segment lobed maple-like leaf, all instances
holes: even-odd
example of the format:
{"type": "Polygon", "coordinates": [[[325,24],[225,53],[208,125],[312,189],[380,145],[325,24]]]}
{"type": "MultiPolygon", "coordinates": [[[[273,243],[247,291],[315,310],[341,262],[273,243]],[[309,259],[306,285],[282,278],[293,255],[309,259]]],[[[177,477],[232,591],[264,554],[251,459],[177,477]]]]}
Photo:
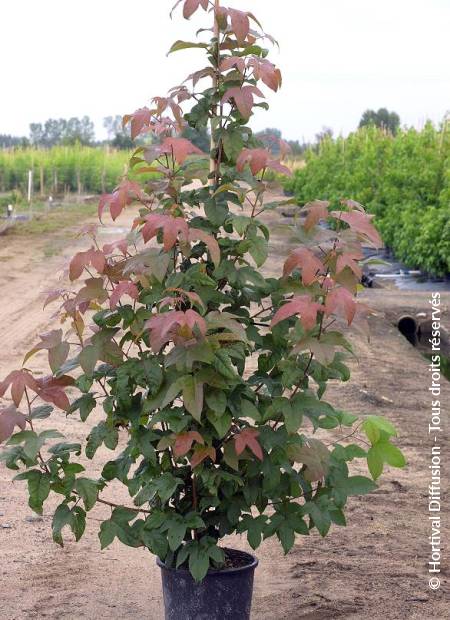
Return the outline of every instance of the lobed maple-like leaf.
{"type": "Polygon", "coordinates": [[[314,255],[312,251],[305,247],[301,247],[291,252],[284,264],[283,272],[283,276],[289,275],[295,268],[300,267],[301,269],[302,280],[305,285],[308,285],[317,280],[317,277],[325,271],[325,267],[321,260],[314,255]]]}
{"type": "Polygon", "coordinates": [[[230,17],[232,29],[236,36],[236,38],[239,44],[243,45],[249,33],[250,27],[249,17],[247,12],[242,11],[235,9],[229,8],[228,13],[230,17]]]}
{"type": "Polygon", "coordinates": [[[259,435],[259,431],[253,428],[245,428],[239,433],[234,436],[236,454],[239,455],[248,447],[251,451],[259,460],[263,461],[263,452],[261,447],[257,439],[259,435]]]}
{"type": "Polygon", "coordinates": [[[281,71],[272,63],[268,60],[263,58],[253,57],[248,61],[248,66],[253,67],[253,74],[256,80],[260,79],[272,90],[276,92],[281,86],[282,80],[281,71]]]}
{"type": "Polygon", "coordinates": [[[136,285],[129,281],[120,281],[114,288],[112,293],[110,297],[110,308],[114,309],[123,295],[127,295],[136,301],[139,296],[139,291],[136,285]]]}
{"type": "Polygon", "coordinates": [[[355,275],[359,280],[362,275],[362,270],[357,261],[363,258],[363,254],[361,252],[348,250],[350,251],[344,251],[338,255],[336,263],[336,274],[340,273],[347,266],[355,275]]]}
{"type": "MultiPolygon", "coordinates": [[[[200,6],[206,11],[208,8],[208,0],[185,0],[183,7],[183,18],[188,19],[197,11],[200,6]]],[[[172,10],[172,12],[175,8],[182,0],[179,0],[175,5],[172,10]]]]}
{"type": "Polygon", "coordinates": [[[17,408],[19,406],[25,391],[25,386],[38,393],[39,389],[39,385],[36,379],[25,369],[12,371],[0,384],[0,397],[4,396],[8,388],[11,386],[11,397],[17,408]]]}
{"type": "Polygon", "coordinates": [[[163,247],[166,252],[170,250],[175,244],[179,235],[182,242],[188,242],[189,238],[189,230],[188,225],[185,219],[181,217],[175,217],[165,214],[156,214],[152,213],[144,217],[145,223],[141,230],[143,238],[146,243],[156,235],[161,228],[163,232],[163,247]]]}
{"type": "Polygon", "coordinates": [[[315,326],[317,318],[317,312],[325,310],[323,305],[313,301],[310,296],[306,295],[293,296],[295,297],[280,308],[275,314],[271,323],[271,327],[273,327],[280,322],[295,315],[299,315],[301,323],[306,330],[312,329],[315,326]]]}
{"type": "Polygon", "coordinates": [[[25,355],[23,364],[25,364],[27,360],[37,352],[41,350],[48,350],[48,355],[49,365],[53,372],[56,372],[59,368],[66,360],[70,350],[70,346],[69,343],[62,340],[62,329],[57,330],[53,330],[46,333],[40,334],[41,341],[36,345],[25,355]]]}
{"type": "Polygon", "coordinates": [[[103,212],[106,207],[109,207],[111,216],[113,220],[117,219],[125,207],[130,204],[136,199],[143,199],[143,193],[138,183],[125,179],[119,185],[111,194],[103,194],[100,198],[98,208],[99,219],[101,220],[103,212]]]}
{"type": "Polygon", "coordinates": [[[103,273],[106,263],[105,257],[102,251],[91,247],[90,250],[78,252],[72,259],[69,266],[69,277],[71,281],[78,279],[82,274],[86,266],[90,265],[95,268],[98,273],[103,273]]]}
{"type": "Polygon", "coordinates": [[[325,311],[327,315],[334,314],[344,315],[349,326],[351,324],[355,315],[357,307],[357,303],[353,295],[344,287],[338,287],[328,292],[325,301],[325,311]]]}
{"type": "Polygon", "coordinates": [[[212,462],[216,462],[216,451],[214,447],[210,446],[196,446],[192,457],[190,461],[192,469],[197,466],[207,458],[210,458],[212,462]]]}
{"type": "Polygon", "coordinates": [[[171,155],[175,161],[181,165],[185,161],[187,156],[191,154],[204,154],[201,150],[185,138],[166,137],[157,150],[161,153],[171,155]]]}
{"type": "Polygon", "coordinates": [[[330,204],[328,201],[315,200],[304,205],[301,211],[306,211],[307,215],[304,221],[303,226],[307,231],[317,224],[320,220],[326,220],[330,215],[328,208],[330,204]]]}
{"type": "Polygon", "coordinates": [[[226,91],[222,99],[222,103],[226,103],[233,99],[239,111],[243,118],[247,119],[250,117],[254,103],[254,97],[255,95],[264,99],[263,93],[255,86],[247,85],[242,87],[232,87],[226,91]]]}
{"type": "Polygon", "coordinates": [[[65,392],[64,388],[71,386],[76,382],[71,376],[63,375],[58,377],[48,376],[37,379],[37,383],[39,387],[38,392],[37,391],[39,397],[46,402],[50,402],[62,410],[67,411],[70,407],[70,402],[65,392]]]}
{"type": "Polygon", "coordinates": [[[15,426],[18,426],[21,430],[25,430],[27,417],[25,415],[18,411],[14,405],[12,405],[0,409],[0,443],[8,439],[13,434],[15,426]]]}
{"type": "Polygon", "coordinates": [[[246,67],[246,63],[244,57],[234,56],[228,56],[222,60],[220,66],[220,70],[223,72],[227,71],[235,67],[242,75],[244,72],[246,67]]]}
{"type": "Polygon", "coordinates": [[[267,149],[261,148],[252,148],[254,149],[244,148],[240,153],[237,159],[236,167],[239,172],[242,172],[247,164],[249,165],[251,171],[254,176],[263,169],[270,168],[282,174],[291,175],[291,171],[277,160],[271,158],[271,154],[267,149]]]}
{"type": "Polygon", "coordinates": [[[146,133],[149,130],[153,113],[149,108],[145,107],[137,110],[133,113],[128,115],[124,115],[122,123],[124,126],[130,123],[131,131],[131,137],[133,140],[140,134],[145,130],[146,133]]]}
{"type": "Polygon", "coordinates": [[[349,225],[352,230],[362,235],[367,239],[372,242],[375,247],[380,248],[383,244],[381,238],[378,232],[371,222],[371,219],[375,216],[357,211],[348,212],[340,211],[332,211],[331,215],[337,219],[343,221],[349,225]]]}
{"type": "Polygon", "coordinates": [[[177,458],[183,456],[188,453],[191,449],[194,442],[201,444],[204,444],[204,440],[198,431],[187,431],[189,432],[179,433],[176,435],[174,449],[174,454],[177,458]]]}
{"type": "Polygon", "coordinates": [[[150,331],[150,346],[155,353],[159,351],[163,345],[178,336],[185,341],[190,340],[194,338],[193,330],[195,326],[203,336],[206,334],[207,326],[204,318],[194,310],[190,309],[185,312],[175,310],[155,315],[146,322],[146,326],[150,331]]]}

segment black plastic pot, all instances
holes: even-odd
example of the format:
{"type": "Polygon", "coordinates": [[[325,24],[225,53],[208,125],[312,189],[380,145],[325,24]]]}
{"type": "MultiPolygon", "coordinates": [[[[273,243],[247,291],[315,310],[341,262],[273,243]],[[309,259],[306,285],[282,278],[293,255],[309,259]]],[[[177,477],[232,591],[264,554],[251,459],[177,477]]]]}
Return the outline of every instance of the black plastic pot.
{"type": "Polygon", "coordinates": [[[165,620],[250,620],[250,614],[253,588],[254,572],[259,561],[252,555],[245,553],[248,558],[248,564],[240,567],[217,570],[209,570],[206,576],[202,582],[196,583],[187,569],[174,569],[166,567],[158,557],[157,564],[161,569],[164,604],[165,608],[165,620]]]}

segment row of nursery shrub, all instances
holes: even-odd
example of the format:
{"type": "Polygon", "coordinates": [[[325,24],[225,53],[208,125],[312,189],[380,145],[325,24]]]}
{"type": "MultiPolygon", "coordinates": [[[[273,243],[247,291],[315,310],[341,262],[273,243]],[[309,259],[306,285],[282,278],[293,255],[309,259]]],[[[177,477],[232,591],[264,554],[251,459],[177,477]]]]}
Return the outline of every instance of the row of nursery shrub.
{"type": "Polygon", "coordinates": [[[345,138],[325,138],[317,152],[309,151],[306,155],[306,166],[295,171],[293,177],[285,183],[286,189],[293,192],[301,205],[318,197],[336,202],[343,196],[350,197],[365,205],[368,211],[376,215],[376,224],[382,235],[385,244],[393,250],[397,258],[409,267],[418,268],[435,275],[444,275],[450,272],[450,128],[447,122],[437,128],[430,121],[420,131],[412,128],[400,131],[395,137],[374,127],[363,128],[345,138]]]}
{"type": "Polygon", "coordinates": [[[101,193],[111,191],[117,184],[119,177],[124,174],[129,158],[129,152],[105,148],[76,145],[74,146],[56,146],[50,149],[22,148],[6,149],[0,150],[0,192],[6,192],[17,190],[26,194],[28,181],[28,171],[33,170],[33,191],[43,196],[72,192],[101,193]]]}

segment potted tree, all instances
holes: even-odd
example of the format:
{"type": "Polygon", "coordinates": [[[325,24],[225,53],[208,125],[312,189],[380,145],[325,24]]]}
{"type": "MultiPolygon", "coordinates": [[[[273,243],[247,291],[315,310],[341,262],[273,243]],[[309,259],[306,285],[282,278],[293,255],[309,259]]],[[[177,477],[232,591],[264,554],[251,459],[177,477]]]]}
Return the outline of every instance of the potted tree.
{"type": "Polygon", "coordinates": [[[149,132],[154,141],[133,151],[128,172],[113,193],[100,197],[99,216],[108,208],[114,220],[133,202],[141,208],[126,238],[100,247],[94,229],[86,230],[91,244],[69,262],[69,287],[51,292],[46,303],[59,301],[59,326],[43,335],[25,358],[23,367],[10,373],[0,384],[0,397],[10,392],[13,401],[0,412],[0,441],[7,443],[0,458],[28,484],[30,507],[39,514],[50,492],[60,497],[52,522],[53,539],[62,546],[62,529],[69,527],[78,541],[83,534],[87,516],[98,502],[112,509],[99,528],[102,549],[116,538],[130,547],[145,547],[156,556],[162,571],[166,618],[249,619],[255,557],[219,545],[225,535],[244,533],[253,550],[266,538],[276,536],[287,554],[298,535],[307,535],[314,527],[325,537],[332,524],[345,525],[344,509],[349,496],[367,493],[377,487],[371,478],[349,472],[349,463],[355,459],[366,460],[373,480],[382,473],[384,463],[403,467],[405,458],[391,440],[397,433],[389,422],[378,416],[358,417],[334,408],[323,399],[328,380],[349,380],[346,358],[353,352],[341,324],[363,324],[368,310],[355,299],[361,273],[362,243],[380,244],[380,237],[360,205],[349,200],[333,205],[319,200],[304,207],[301,244],[288,255],[279,278],[264,276],[270,232],[259,216],[279,205],[265,199],[268,173],[290,173],[281,161],[286,145],[282,144],[278,158],[258,144],[247,124],[255,107],[266,107],[258,82],[277,92],[281,84],[281,72],[267,59],[266,36],[254,15],[204,0],[184,0],[182,7],[185,19],[202,9],[211,15],[211,38],[205,42],[176,41],[170,52],[196,47],[204,51],[207,65],[192,73],[184,84],[123,119],[130,124],[132,138],[149,132]],[[90,430],[83,450],[89,460],[103,443],[113,453],[98,478],[89,477],[79,459],[83,446],[64,440],[58,431],[38,429],[55,407],[86,421],[95,407],[102,408],[102,420],[90,430]],[[209,158],[180,134],[187,123],[192,128],[212,128],[209,158]],[[52,374],[42,379],[26,368],[29,357],[46,350],[52,374]],[[126,503],[111,501],[106,489],[123,484],[130,498],[126,503]],[[189,102],[189,112],[182,113],[182,103],[189,102]],[[80,394],[70,402],[66,392],[80,394]]]}

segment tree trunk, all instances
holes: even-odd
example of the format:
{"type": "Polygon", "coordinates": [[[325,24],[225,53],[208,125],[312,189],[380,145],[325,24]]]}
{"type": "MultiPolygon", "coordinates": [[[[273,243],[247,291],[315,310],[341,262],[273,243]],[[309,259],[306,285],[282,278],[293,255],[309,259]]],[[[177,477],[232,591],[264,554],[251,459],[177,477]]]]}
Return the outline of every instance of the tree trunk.
{"type": "MultiPolygon", "coordinates": [[[[214,105],[213,114],[211,119],[210,126],[211,135],[210,142],[210,174],[215,176],[212,176],[209,181],[209,185],[212,187],[216,186],[219,163],[216,155],[212,155],[216,153],[217,145],[214,138],[214,129],[215,127],[214,120],[217,115],[217,105],[214,105]]],[[[214,8],[214,35],[217,39],[217,58],[219,58],[220,51],[219,44],[219,25],[216,16],[216,12],[220,5],[220,0],[214,0],[215,5],[214,8]]],[[[217,88],[218,83],[217,74],[213,78],[213,88],[217,88]]]]}

